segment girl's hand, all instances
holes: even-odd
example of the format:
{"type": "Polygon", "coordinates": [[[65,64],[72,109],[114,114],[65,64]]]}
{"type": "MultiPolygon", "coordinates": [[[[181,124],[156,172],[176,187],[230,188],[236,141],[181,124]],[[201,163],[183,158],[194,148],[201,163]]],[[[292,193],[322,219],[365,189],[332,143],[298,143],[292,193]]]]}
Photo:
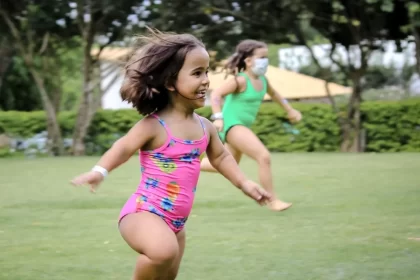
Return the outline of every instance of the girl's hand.
{"type": "Polygon", "coordinates": [[[90,192],[95,193],[97,188],[98,188],[100,183],[102,182],[104,178],[102,174],[96,171],[91,171],[86,173],[85,173],[78,176],[74,178],[71,182],[74,186],[79,186],[86,185],[86,184],[90,185],[90,192]]]}
{"type": "Polygon", "coordinates": [[[223,128],[224,124],[223,119],[218,119],[214,121],[213,124],[219,132],[223,131],[223,128]]]}
{"type": "Polygon", "coordinates": [[[290,109],[292,110],[289,110],[287,116],[291,123],[295,123],[300,121],[302,118],[302,116],[300,112],[294,109],[290,109]]]}
{"type": "Polygon", "coordinates": [[[240,189],[248,196],[255,200],[255,201],[261,205],[264,205],[271,201],[272,197],[269,193],[262,188],[256,183],[252,181],[248,180],[246,180],[240,185],[240,189]]]}

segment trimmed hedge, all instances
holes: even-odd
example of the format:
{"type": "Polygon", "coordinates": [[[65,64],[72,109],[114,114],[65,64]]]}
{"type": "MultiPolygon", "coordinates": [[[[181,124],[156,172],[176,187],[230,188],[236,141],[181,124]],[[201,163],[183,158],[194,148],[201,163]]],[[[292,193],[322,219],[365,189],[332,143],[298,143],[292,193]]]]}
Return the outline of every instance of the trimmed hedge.
{"type": "MultiPolygon", "coordinates": [[[[294,104],[295,108],[301,111],[304,117],[302,121],[294,126],[289,125],[284,112],[278,105],[271,103],[264,103],[252,129],[272,152],[313,152],[338,151],[340,144],[340,132],[336,116],[332,111],[330,105],[324,104],[304,104],[300,103],[294,104]]],[[[420,99],[412,99],[406,101],[366,102],[362,104],[363,125],[367,133],[366,151],[375,152],[420,151],[420,99]]],[[[88,154],[94,154],[103,153],[117,139],[131,128],[136,122],[142,118],[135,110],[100,110],[95,116],[86,140],[88,154]]],[[[44,112],[23,112],[9,111],[0,113],[0,127],[12,136],[29,137],[46,129],[46,117],[44,112]]],[[[59,121],[64,137],[71,137],[76,117],[75,112],[62,112],[59,116],[59,121]]],[[[211,115],[211,110],[208,106],[197,110],[199,114],[207,118],[211,115]]]]}
{"type": "Polygon", "coordinates": [[[363,119],[363,126],[366,130],[367,138],[366,151],[375,152],[399,152],[403,151],[412,152],[420,152],[420,99],[412,99],[398,102],[384,101],[368,102],[362,103],[363,119]]]}

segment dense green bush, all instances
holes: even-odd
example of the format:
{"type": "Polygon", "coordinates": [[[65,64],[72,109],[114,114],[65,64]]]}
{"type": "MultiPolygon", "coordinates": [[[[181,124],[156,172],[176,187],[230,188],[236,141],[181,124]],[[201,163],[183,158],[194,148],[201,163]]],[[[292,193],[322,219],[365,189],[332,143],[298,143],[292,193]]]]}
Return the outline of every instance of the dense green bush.
{"type": "Polygon", "coordinates": [[[365,102],[362,106],[363,116],[363,127],[366,129],[367,139],[366,151],[375,152],[388,152],[411,151],[420,151],[420,98],[396,102],[386,101],[365,102]]]}
{"type": "MultiPolygon", "coordinates": [[[[273,103],[264,103],[252,129],[271,151],[280,152],[300,151],[304,152],[321,151],[338,151],[340,144],[340,132],[336,116],[332,111],[330,106],[325,104],[306,104],[298,103],[293,105],[304,115],[303,121],[293,126],[289,124],[283,110],[277,105],[273,103]]],[[[383,102],[379,101],[365,102],[362,107],[363,123],[367,135],[366,152],[420,151],[420,98],[399,102],[391,101],[383,102]]],[[[142,117],[134,110],[100,110],[95,116],[86,138],[87,150],[89,154],[103,153],[117,139],[131,128],[142,117]]],[[[45,112],[22,112],[10,111],[8,112],[0,112],[0,125],[10,136],[29,137],[46,129],[45,112]]],[[[71,137],[76,117],[75,112],[62,112],[59,117],[59,121],[64,137],[71,137]]],[[[196,112],[209,119],[211,113],[210,107],[205,107],[196,112]]]]}
{"type": "Polygon", "coordinates": [[[321,104],[297,104],[293,106],[303,114],[303,120],[294,126],[290,126],[286,117],[285,112],[274,103],[263,104],[263,108],[260,112],[255,123],[252,128],[261,140],[271,151],[280,152],[303,151],[334,151],[339,148],[340,130],[337,124],[336,117],[333,113],[329,105],[321,104]]]}
{"type": "Polygon", "coordinates": [[[41,131],[46,130],[46,117],[43,111],[26,112],[14,111],[0,111],[0,126],[2,126],[7,134],[11,136],[29,137],[41,131]]]}

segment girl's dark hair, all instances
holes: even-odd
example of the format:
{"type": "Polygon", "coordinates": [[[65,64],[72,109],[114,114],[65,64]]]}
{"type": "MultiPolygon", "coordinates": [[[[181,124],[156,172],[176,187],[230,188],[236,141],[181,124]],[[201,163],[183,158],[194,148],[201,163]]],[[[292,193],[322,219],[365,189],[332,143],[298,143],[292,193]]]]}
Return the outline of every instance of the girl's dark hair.
{"type": "Polygon", "coordinates": [[[246,65],[245,64],[245,58],[252,56],[255,49],[263,48],[267,48],[267,45],[263,42],[258,41],[250,39],[248,39],[240,42],[236,47],[235,53],[229,58],[224,67],[227,72],[227,74],[231,74],[235,75],[245,69],[246,65]]]}
{"type": "Polygon", "coordinates": [[[183,65],[186,56],[189,52],[197,47],[204,47],[204,44],[192,35],[188,34],[163,33],[159,31],[148,28],[151,34],[150,36],[142,36],[137,39],[140,45],[129,60],[125,68],[125,79],[120,91],[122,99],[132,104],[140,114],[147,115],[160,110],[166,107],[170,100],[168,86],[174,86],[176,80],[179,72],[183,65]]]}

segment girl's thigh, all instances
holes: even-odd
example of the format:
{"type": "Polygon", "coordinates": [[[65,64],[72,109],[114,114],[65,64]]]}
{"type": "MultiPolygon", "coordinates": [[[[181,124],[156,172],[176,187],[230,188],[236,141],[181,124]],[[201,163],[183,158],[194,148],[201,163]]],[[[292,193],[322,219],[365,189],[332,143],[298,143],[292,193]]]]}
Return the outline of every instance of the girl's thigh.
{"type": "Polygon", "coordinates": [[[123,238],[131,248],[137,252],[146,256],[151,260],[160,263],[164,262],[166,263],[170,262],[171,263],[175,260],[179,253],[179,248],[177,236],[169,227],[163,219],[157,215],[146,211],[130,214],[129,214],[122,219],[119,226],[120,232],[123,238]]]}

